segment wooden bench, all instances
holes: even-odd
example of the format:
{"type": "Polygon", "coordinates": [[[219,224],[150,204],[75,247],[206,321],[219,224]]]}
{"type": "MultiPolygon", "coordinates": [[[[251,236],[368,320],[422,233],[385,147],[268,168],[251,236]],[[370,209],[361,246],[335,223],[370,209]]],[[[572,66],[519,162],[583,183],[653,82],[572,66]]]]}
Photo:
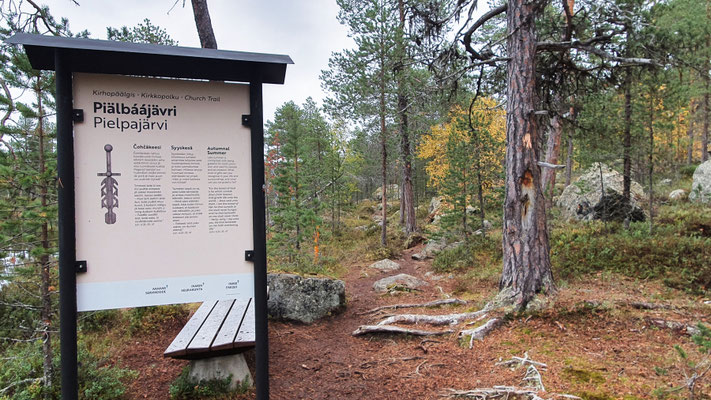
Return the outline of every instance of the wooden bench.
{"type": "Polygon", "coordinates": [[[253,299],[247,300],[225,300],[204,302],[198,309],[164,352],[164,357],[194,360],[236,354],[255,346],[255,317],[253,299]]]}

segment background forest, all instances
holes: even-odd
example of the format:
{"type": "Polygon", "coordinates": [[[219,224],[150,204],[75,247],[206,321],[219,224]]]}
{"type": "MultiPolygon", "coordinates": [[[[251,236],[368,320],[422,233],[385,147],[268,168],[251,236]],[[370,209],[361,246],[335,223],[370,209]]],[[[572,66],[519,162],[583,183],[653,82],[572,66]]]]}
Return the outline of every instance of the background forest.
{"type": "MultiPolygon", "coordinates": [[[[320,81],[327,97],[322,106],[310,98],[303,103],[285,102],[265,125],[265,159],[269,271],[344,278],[354,263],[399,258],[404,250],[418,247],[432,262],[433,272],[453,277],[455,294],[482,303],[509,306],[513,313],[536,312],[538,301],[583,281],[602,276],[655,282],[679,295],[703,301],[711,283],[711,187],[691,187],[697,167],[708,160],[711,107],[711,0],[591,0],[480,2],[473,0],[338,0],[340,23],[347,26],[356,46],[333,53],[320,81]],[[588,183],[596,185],[586,203],[567,199],[565,191],[589,192],[588,183]],[[618,184],[607,187],[609,175],[618,184]]],[[[0,399],[58,398],[57,205],[53,73],[32,70],[21,48],[0,45],[0,259],[0,399]]],[[[111,361],[111,326],[135,334],[152,331],[172,318],[185,318],[189,310],[181,305],[83,314],[80,322],[81,398],[122,398],[137,372],[111,361]]],[[[701,324],[690,341],[682,342],[676,370],[661,362],[654,376],[640,385],[648,396],[692,397],[709,389],[699,383],[709,370],[709,331],[701,324]]],[[[19,32],[89,38],[89,32],[70,33],[67,21],[53,18],[49,9],[29,1],[8,1],[1,4],[0,38],[19,32]]],[[[167,32],[146,20],[136,27],[107,28],[107,39],[176,45],[167,32]]]]}

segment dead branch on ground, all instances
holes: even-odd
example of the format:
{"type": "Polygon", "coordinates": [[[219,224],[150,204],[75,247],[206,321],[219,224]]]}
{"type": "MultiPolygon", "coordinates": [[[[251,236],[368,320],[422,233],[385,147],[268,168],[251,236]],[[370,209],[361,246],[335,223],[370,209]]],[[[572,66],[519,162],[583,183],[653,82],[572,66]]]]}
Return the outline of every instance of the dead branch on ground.
{"type": "Polygon", "coordinates": [[[427,336],[444,335],[453,333],[454,331],[450,330],[442,331],[430,331],[411,329],[387,325],[362,325],[351,334],[354,336],[359,336],[370,333],[386,333],[409,334],[415,336],[427,336]]]}
{"type": "Polygon", "coordinates": [[[395,323],[410,324],[427,324],[435,326],[448,325],[457,325],[465,320],[477,318],[487,311],[481,310],[475,312],[440,315],[410,314],[404,314],[391,316],[378,323],[378,325],[390,325],[395,323]]]}

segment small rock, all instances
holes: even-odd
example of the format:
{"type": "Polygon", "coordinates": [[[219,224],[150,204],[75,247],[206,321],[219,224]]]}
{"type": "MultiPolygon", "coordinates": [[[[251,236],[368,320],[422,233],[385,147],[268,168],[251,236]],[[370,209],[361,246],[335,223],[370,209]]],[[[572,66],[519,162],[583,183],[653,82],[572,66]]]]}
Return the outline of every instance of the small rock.
{"type": "Polygon", "coordinates": [[[658,182],[659,187],[660,186],[670,186],[672,184],[672,180],[670,179],[664,179],[658,182]]]}
{"type": "Polygon", "coordinates": [[[374,283],[373,288],[376,292],[382,293],[386,292],[392,288],[392,287],[396,286],[411,290],[416,289],[420,287],[428,285],[428,283],[413,276],[406,274],[401,274],[393,276],[387,277],[379,280],[374,283]]]}
{"type": "Polygon", "coordinates": [[[488,231],[489,231],[494,228],[491,222],[485,219],[483,224],[485,229],[488,231]]]}
{"type": "Polygon", "coordinates": [[[396,262],[388,259],[383,259],[372,264],[368,267],[371,268],[376,269],[382,272],[388,272],[395,271],[400,269],[400,265],[396,262]]]}
{"type": "Polygon", "coordinates": [[[477,208],[470,205],[469,204],[466,208],[466,211],[467,215],[472,215],[481,213],[479,212],[481,211],[477,208]]]}
{"type": "Polygon", "coordinates": [[[411,234],[410,234],[405,241],[404,246],[405,249],[409,249],[421,243],[426,239],[422,234],[416,232],[411,234]]]}
{"type": "Polygon", "coordinates": [[[427,242],[427,243],[421,252],[413,254],[411,257],[416,260],[420,261],[428,258],[432,258],[436,254],[441,251],[450,249],[455,248],[464,243],[460,241],[447,244],[444,238],[441,238],[437,240],[431,240],[427,242]]]}
{"type": "Polygon", "coordinates": [[[681,201],[685,200],[688,196],[687,192],[683,189],[677,189],[669,193],[668,197],[670,201],[681,201]]]}

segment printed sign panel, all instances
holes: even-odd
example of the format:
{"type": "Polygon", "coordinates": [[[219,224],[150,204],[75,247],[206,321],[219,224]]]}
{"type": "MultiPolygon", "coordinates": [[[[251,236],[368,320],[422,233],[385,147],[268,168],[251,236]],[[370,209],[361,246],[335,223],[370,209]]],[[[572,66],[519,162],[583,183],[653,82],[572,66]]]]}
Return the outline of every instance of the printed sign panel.
{"type": "Polygon", "coordinates": [[[76,239],[77,259],[87,261],[87,272],[77,275],[77,299],[79,311],[193,302],[222,299],[249,298],[253,296],[253,264],[245,260],[245,251],[253,249],[253,228],[252,223],[250,129],[241,125],[241,115],[249,113],[249,86],[241,84],[74,73],[74,108],[84,110],[84,121],[74,123],[76,239]]]}

